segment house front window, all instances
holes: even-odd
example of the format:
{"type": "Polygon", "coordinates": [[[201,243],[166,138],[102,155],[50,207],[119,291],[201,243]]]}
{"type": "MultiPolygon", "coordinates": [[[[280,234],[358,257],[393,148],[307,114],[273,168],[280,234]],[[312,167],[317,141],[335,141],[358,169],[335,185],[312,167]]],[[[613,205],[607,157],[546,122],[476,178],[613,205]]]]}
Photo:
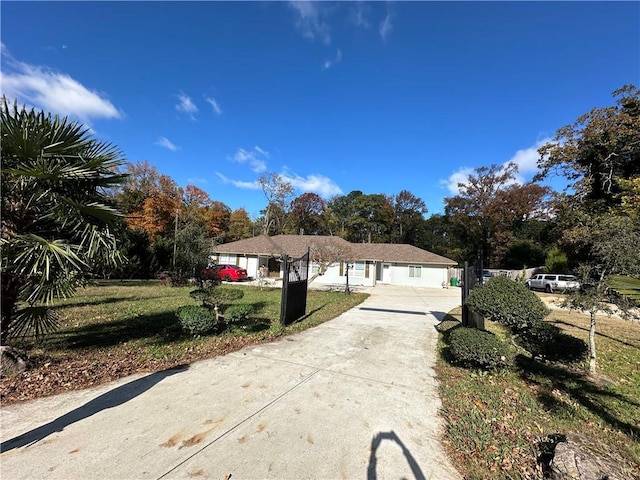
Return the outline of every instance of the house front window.
{"type": "Polygon", "coordinates": [[[421,278],[421,268],[423,267],[419,266],[409,265],[409,278],[421,278]]]}
{"type": "Polygon", "coordinates": [[[354,277],[364,277],[365,275],[365,262],[354,262],[353,266],[352,275],[354,277]]]}

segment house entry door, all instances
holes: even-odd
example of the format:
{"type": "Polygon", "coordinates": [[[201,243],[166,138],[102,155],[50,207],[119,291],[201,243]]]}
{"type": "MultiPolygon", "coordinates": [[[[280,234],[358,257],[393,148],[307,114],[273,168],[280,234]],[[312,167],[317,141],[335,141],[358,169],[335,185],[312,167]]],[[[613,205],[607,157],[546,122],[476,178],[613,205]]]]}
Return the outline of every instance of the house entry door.
{"type": "Polygon", "coordinates": [[[391,264],[386,263],[382,265],[382,280],[380,280],[384,283],[391,283],[391,264]]]}

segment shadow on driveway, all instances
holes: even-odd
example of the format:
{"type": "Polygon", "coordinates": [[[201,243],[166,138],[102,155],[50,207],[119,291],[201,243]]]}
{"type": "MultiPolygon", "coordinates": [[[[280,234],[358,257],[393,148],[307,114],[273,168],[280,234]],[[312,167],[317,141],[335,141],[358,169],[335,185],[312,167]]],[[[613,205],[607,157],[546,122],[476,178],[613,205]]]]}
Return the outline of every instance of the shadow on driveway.
{"type": "Polygon", "coordinates": [[[165,378],[187,370],[189,365],[184,365],[151,374],[117,387],[99,396],[83,405],[60,417],[44,425],[1,443],[0,448],[0,453],[30,445],[39,441],[56,432],[61,432],[68,426],[104,410],[118,406],[127,402],[148,390],[165,378]]]}
{"type": "Polygon", "coordinates": [[[393,430],[389,432],[380,432],[373,437],[371,444],[371,451],[367,473],[367,480],[377,480],[377,475],[376,468],[377,464],[376,453],[383,440],[389,440],[399,445],[407,461],[416,480],[426,480],[424,475],[417,462],[411,453],[393,430]]]}

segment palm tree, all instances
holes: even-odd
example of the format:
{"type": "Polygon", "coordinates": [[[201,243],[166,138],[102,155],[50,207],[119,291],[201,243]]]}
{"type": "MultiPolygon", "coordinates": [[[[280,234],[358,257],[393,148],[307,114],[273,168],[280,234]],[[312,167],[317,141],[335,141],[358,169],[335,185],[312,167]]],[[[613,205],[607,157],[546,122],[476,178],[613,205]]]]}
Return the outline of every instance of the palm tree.
{"type": "Polygon", "coordinates": [[[37,337],[57,326],[57,317],[47,307],[54,299],[68,297],[89,278],[95,267],[116,264],[121,260],[110,226],[120,213],[108,205],[108,190],[125,178],[117,171],[123,160],[122,154],[112,145],[95,140],[88,129],[79,123],[14,104],[10,106],[4,96],[1,102],[1,260],[1,310],[0,343],[4,344],[9,335],[20,335],[33,332],[37,337]]]}

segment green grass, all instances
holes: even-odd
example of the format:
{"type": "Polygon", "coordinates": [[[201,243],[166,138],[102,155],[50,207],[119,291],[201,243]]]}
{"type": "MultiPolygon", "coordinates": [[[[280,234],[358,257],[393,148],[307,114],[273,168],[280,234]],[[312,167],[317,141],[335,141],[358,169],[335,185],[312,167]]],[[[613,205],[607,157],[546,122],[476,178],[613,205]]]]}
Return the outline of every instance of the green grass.
{"type": "MultiPolygon", "coordinates": [[[[504,371],[492,374],[471,371],[456,367],[440,359],[437,366],[444,416],[447,422],[445,442],[448,452],[463,475],[469,479],[504,478],[543,478],[542,466],[537,460],[546,450],[548,435],[578,432],[605,443],[619,458],[619,463],[629,469],[629,479],[640,472],[640,326],[614,317],[599,317],[597,342],[599,375],[592,379],[585,374],[585,365],[567,366],[536,362],[523,355],[519,356],[515,371],[504,371]]],[[[588,317],[573,312],[553,311],[547,319],[571,334],[586,340],[588,332],[588,317]]],[[[461,312],[453,310],[440,328],[445,330],[459,324],[461,312]]],[[[504,336],[501,326],[487,321],[487,328],[504,336]]]]}
{"type": "Polygon", "coordinates": [[[198,304],[188,294],[196,287],[171,287],[156,281],[104,281],[79,291],[75,297],[59,301],[53,307],[61,318],[61,325],[57,331],[48,335],[40,342],[10,340],[11,344],[25,349],[34,362],[34,368],[17,377],[1,379],[0,391],[4,403],[80,388],[112,380],[131,373],[163,369],[234,351],[244,346],[267,341],[312,327],[335,317],[362,302],[368,295],[359,293],[348,295],[338,292],[309,290],[307,298],[307,314],[302,320],[283,328],[279,324],[281,289],[265,289],[244,285],[233,285],[244,291],[244,297],[235,303],[253,304],[255,313],[250,320],[233,326],[218,334],[194,338],[182,331],[175,313],[179,306],[198,304]]]}
{"type": "Polygon", "coordinates": [[[640,279],[627,276],[617,275],[613,275],[609,280],[608,285],[618,293],[638,302],[640,299],[640,279]]]}

